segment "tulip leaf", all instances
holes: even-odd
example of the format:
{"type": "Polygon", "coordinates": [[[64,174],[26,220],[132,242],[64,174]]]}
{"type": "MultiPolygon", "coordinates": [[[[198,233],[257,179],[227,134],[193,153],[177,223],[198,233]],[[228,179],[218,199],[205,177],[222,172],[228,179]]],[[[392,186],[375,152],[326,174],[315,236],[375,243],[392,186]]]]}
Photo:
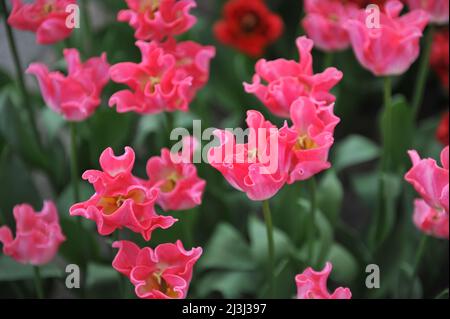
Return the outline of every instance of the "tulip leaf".
{"type": "MultiPolygon", "coordinates": [[[[268,259],[268,245],[266,227],[263,221],[260,220],[253,216],[249,218],[248,228],[251,244],[251,248],[252,254],[254,259],[263,264],[267,263],[268,259]]],[[[290,255],[293,251],[292,243],[290,241],[287,235],[278,229],[274,228],[274,234],[273,232],[275,251],[275,257],[276,261],[290,255]]]]}
{"type": "MultiPolygon", "coordinates": [[[[29,124],[25,122],[25,119],[14,104],[10,98],[10,87],[6,87],[0,91],[0,115],[0,133],[10,146],[28,162],[39,167],[43,168],[47,167],[47,160],[45,154],[41,152],[38,146],[37,139],[32,133],[29,124]]],[[[24,112],[26,110],[20,110],[24,112]]]]}
{"type": "Polygon", "coordinates": [[[336,243],[331,246],[328,254],[326,259],[331,262],[333,266],[333,270],[331,274],[331,278],[336,282],[349,284],[358,277],[360,272],[360,268],[356,259],[351,253],[351,252],[341,245],[336,243]]]}
{"type": "Polygon", "coordinates": [[[383,199],[381,208],[379,207],[374,219],[371,224],[370,238],[372,247],[380,247],[392,231],[397,215],[397,202],[400,196],[403,184],[403,178],[395,174],[389,174],[385,173],[381,175],[381,186],[380,188],[382,192],[381,197],[383,199]]]}
{"type": "Polygon", "coordinates": [[[225,298],[238,298],[244,295],[256,294],[259,287],[255,283],[261,280],[258,272],[231,271],[221,272],[214,271],[206,274],[200,278],[196,280],[196,292],[200,298],[205,298],[216,292],[220,293],[225,298]]]}
{"type": "Polygon", "coordinates": [[[15,205],[23,203],[29,203],[37,209],[42,206],[42,202],[29,170],[20,158],[10,152],[8,148],[4,148],[0,160],[0,210],[3,214],[0,224],[6,223],[12,226],[13,217],[12,210],[15,205]]]}
{"type": "Polygon", "coordinates": [[[318,197],[318,204],[320,209],[324,214],[332,225],[336,224],[342,206],[344,194],[344,190],[342,185],[334,170],[328,170],[321,181],[319,186],[317,195],[318,197]]]}
{"type": "Polygon", "coordinates": [[[220,224],[216,229],[212,237],[204,250],[205,252],[199,262],[198,269],[215,269],[238,270],[253,270],[256,266],[251,255],[251,251],[246,242],[241,236],[238,231],[228,224],[220,224]]]}
{"type": "MultiPolygon", "coordinates": [[[[34,270],[32,265],[21,264],[15,261],[11,258],[7,256],[0,256],[0,281],[10,281],[28,280],[34,278],[34,270]]],[[[63,274],[62,270],[58,268],[55,264],[51,263],[40,267],[40,273],[42,278],[62,278],[63,274]]]]}
{"type": "Polygon", "coordinates": [[[62,116],[61,116],[50,109],[50,108],[46,107],[41,110],[41,117],[44,127],[45,125],[48,140],[51,142],[56,138],[61,129],[65,124],[66,123],[62,116]]]}
{"type": "Polygon", "coordinates": [[[412,145],[413,129],[414,125],[412,108],[407,103],[403,96],[398,96],[393,101],[391,105],[384,110],[381,119],[381,125],[382,137],[384,142],[383,151],[386,155],[384,159],[386,161],[387,169],[397,171],[402,171],[408,161],[407,151],[412,145]]]}
{"type": "Polygon", "coordinates": [[[334,169],[339,172],[347,168],[371,161],[379,157],[380,153],[380,149],[377,145],[367,138],[362,136],[356,135],[350,135],[342,141],[336,146],[334,160],[332,161],[334,169]]]}

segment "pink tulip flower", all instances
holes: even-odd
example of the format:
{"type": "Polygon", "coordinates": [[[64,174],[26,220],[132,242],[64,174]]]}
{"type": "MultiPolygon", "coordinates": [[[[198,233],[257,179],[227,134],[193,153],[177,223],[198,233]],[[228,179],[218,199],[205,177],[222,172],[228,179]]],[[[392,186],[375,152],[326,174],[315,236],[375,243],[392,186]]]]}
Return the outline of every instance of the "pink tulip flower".
{"type": "Polygon", "coordinates": [[[313,40],[316,46],[320,49],[327,52],[333,52],[347,49],[350,45],[350,40],[347,31],[344,27],[344,23],[349,19],[357,15],[358,7],[355,3],[347,2],[343,2],[339,0],[304,0],[304,8],[306,15],[302,22],[302,24],[309,38],[313,40]]]}
{"type": "Polygon", "coordinates": [[[11,230],[6,226],[0,227],[0,242],[3,243],[3,253],[20,263],[33,265],[37,266],[49,263],[57,253],[60,245],[65,239],[60,226],[57,209],[53,202],[49,201],[45,201],[41,212],[36,213],[30,205],[24,204],[15,206],[13,212],[16,223],[16,235],[14,239],[11,230]]]}
{"type": "Polygon", "coordinates": [[[254,94],[272,113],[280,117],[289,118],[290,114],[290,108],[293,102],[301,96],[309,97],[315,103],[321,105],[329,105],[335,101],[335,97],[329,92],[342,78],[343,74],[335,68],[327,68],[323,73],[317,74],[313,74],[313,64],[311,52],[313,45],[313,41],[305,37],[301,37],[297,39],[297,46],[300,53],[300,62],[290,60],[280,59],[268,62],[264,59],[259,60],[256,65],[256,73],[253,78],[253,84],[244,83],[246,92],[254,94]]]}
{"type": "Polygon", "coordinates": [[[189,30],[197,21],[195,17],[190,14],[190,10],[196,7],[196,2],[192,0],[126,0],[129,9],[121,10],[118,14],[118,21],[129,23],[131,27],[135,29],[135,39],[147,41],[152,40],[160,41],[169,36],[179,35],[189,30]]]}
{"type": "Polygon", "coordinates": [[[292,159],[292,150],[297,139],[297,133],[285,124],[283,128],[279,129],[269,122],[265,120],[262,114],[256,111],[247,111],[247,124],[249,129],[248,136],[248,143],[237,143],[234,135],[229,131],[216,130],[215,135],[220,139],[220,146],[211,148],[208,154],[208,160],[211,165],[223,174],[226,180],[235,188],[240,191],[245,192],[249,199],[256,201],[261,201],[266,200],[274,196],[285,184],[288,180],[292,159]]]}
{"type": "Polygon", "coordinates": [[[332,264],[329,262],[327,262],[325,268],[319,272],[315,271],[311,268],[307,268],[302,274],[297,275],[295,279],[297,287],[297,299],[351,299],[352,295],[350,289],[341,287],[337,288],[331,295],[329,292],[327,286],[327,281],[330,274],[332,270],[332,264]]]}
{"type": "Polygon", "coordinates": [[[161,216],[156,213],[154,206],[157,200],[158,194],[158,190],[154,188],[148,189],[143,181],[132,175],[132,170],[134,165],[135,157],[134,151],[127,146],[123,155],[116,157],[111,148],[106,149],[100,156],[100,165],[103,171],[93,170],[88,170],[83,175],[83,179],[88,180],[93,186],[95,190],[95,194],[87,201],[75,204],[70,209],[70,216],[82,216],[96,222],[99,234],[104,235],[109,235],[117,229],[127,228],[137,233],[140,233],[146,241],[150,240],[153,230],[159,228],[166,229],[172,226],[177,220],[170,216],[161,216]]]}
{"type": "Polygon", "coordinates": [[[360,64],[365,68],[377,76],[387,76],[400,75],[406,72],[419,56],[420,50],[420,39],[428,22],[428,14],[422,10],[415,10],[402,16],[400,14],[404,6],[401,2],[396,0],[387,2],[384,8],[384,12],[380,12],[380,26],[373,26],[368,24],[369,16],[365,10],[361,10],[357,17],[349,20],[345,26],[349,33],[353,49],[360,64]]]}
{"type": "Polygon", "coordinates": [[[307,98],[301,97],[293,103],[291,107],[291,118],[294,124],[292,128],[296,131],[298,135],[297,140],[293,148],[294,157],[293,166],[290,176],[289,183],[301,180],[305,180],[322,171],[331,167],[331,163],[327,162],[330,149],[334,142],[333,136],[335,127],[341,120],[333,114],[334,105],[324,106],[317,106],[307,98]]]}
{"type": "Polygon", "coordinates": [[[203,194],[206,184],[205,180],[198,177],[196,168],[194,164],[184,162],[182,157],[173,155],[168,149],[162,149],[161,153],[161,157],[153,157],[148,160],[147,165],[147,174],[149,177],[147,187],[152,188],[156,188],[160,191],[157,200],[157,204],[161,206],[164,211],[170,211],[187,210],[195,207],[201,204],[203,194]]]}
{"type": "Polygon", "coordinates": [[[36,0],[31,3],[25,3],[21,0],[12,0],[12,11],[8,19],[8,23],[13,27],[20,30],[30,31],[36,33],[36,39],[37,43],[42,45],[53,44],[69,37],[74,29],[67,26],[67,19],[69,18],[70,10],[65,10],[69,7],[67,6],[76,4],[76,0],[36,0]]]}
{"type": "Polygon", "coordinates": [[[202,248],[195,248],[186,252],[180,240],[174,244],[168,243],[162,244],[153,249],[146,247],[141,249],[134,243],[127,241],[119,241],[113,243],[113,247],[119,249],[117,254],[112,263],[113,268],[122,274],[128,277],[135,287],[135,293],[139,298],[150,299],[182,299],[186,298],[193,273],[193,267],[202,254],[202,248]]]}
{"type": "Polygon", "coordinates": [[[421,9],[425,11],[429,14],[430,22],[438,24],[447,24],[449,21],[449,0],[406,0],[411,10],[421,9]]]}
{"type": "Polygon", "coordinates": [[[147,43],[139,40],[136,44],[140,49],[142,54],[142,62],[138,64],[129,62],[119,63],[111,67],[110,74],[111,78],[114,82],[126,84],[130,89],[117,92],[110,98],[109,104],[111,107],[115,105],[119,113],[131,112],[132,111],[141,114],[156,114],[164,111],[173,112],[179,110],[184,111],[188,110],[189,102],[192,95],[191,90],[193,86],[194,78],[183,69],[177,67],[177,60],[173,54],[168,53],[156,42],[147,43]]]}
{"type": "Polygon", "coordinates": [[[415,201],[415,208],[413,220],[418,228],[424,232],[431,235],[442,238],[449,238],[449,150],[449,145],[441,151],[441,157],[442,167],[439,167],[434,159],[421,159],[419,155],[416,151],[410,151],[409,154],[413,163],[413,167],[409,170],[405,176],[405,180],[412,185],[422,198],[415,201]]]}
{"type": "Polygon", "coordinates": [[[63,116],[65,120],[77,122],[82,121],[91,116],[101,103],[101,94],[104,87],[109,82],[109,65],[106,59],[106,54],[104,53],[99,57],[91,58],[84,63],[81,62],[79,52],[75,49],[64,49],[64,55],[68,68],[68,75],[66,76],[57,71],[53,72],[49,72],[48,67],[40,63],[34,63],[29,66],[26,73],[35,75],[38,80],[42,96],[47,105],[54,111],[63,116]]]}
{"type": "Polygon", "coordinates": [[[214,46],[204,46],[192,41],[177,42],[172,37],[160,45],[166,53],[171,54],[176,58],[176,68],[183,71],[187,77],[192,77],[192,85],[188,91],[188,102],[192,101],[198,91],[205,86],[209,79],[210,67],[210,61],[215,57],[216,51],[214,46]]]}

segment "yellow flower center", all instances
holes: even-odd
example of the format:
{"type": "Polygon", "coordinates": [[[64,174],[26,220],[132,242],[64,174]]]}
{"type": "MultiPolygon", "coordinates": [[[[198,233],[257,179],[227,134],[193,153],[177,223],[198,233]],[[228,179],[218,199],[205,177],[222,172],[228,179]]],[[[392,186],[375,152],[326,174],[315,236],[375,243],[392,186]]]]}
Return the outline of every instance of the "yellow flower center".
{"type": "Polygon", "coordinates": [[[52,2],[48,2],[50,3],[46,3],[43,7],[43,11],[45,15],[49,14],[54,10],[54,6],[52,2]]]}
{"type": "Polygon", "coordinates": [[[108,196],[103,197],[99,200],[98,205],[103,209],[103,213],[107,215],[111,215],[119,209],[127,199],[132,199],[136,203],[140,203],[144,202],[146,196],[144,190],[131,190],[128,194],[124,195],[120,195],[112,197],[106,197],[108,196]]]}
{"type": "Polygon", "coordinates": [[[248,150],[248,159],[251,163],[252,162],[258,159],[259,157],[259,153],[257,148],[253,148],[255,149],[248,150]]]}
{"type": "Polygon", "coordinates": [[[155,86],[161,83],[161,78],[156,76],[149,76],[147,77],[143,77],[140,82],[141,88],[143,90],[145,89],[148,84],[150,84],[150,92],[153,93],[155,92],[155,86]]]}
{"type": "Polygon", "coordinates": [[[317,145],[314,140],[311,139],[308,135],[304,134],[304,135],[299,136],[296,143],[294,147],[294,150],[298,151],[301,150],[306,150],[313,149],[317,147],[317,145]]]}
{"type": "Polygon", "coordinates": [[[170,173],[166,179],[166,181],[160,188],[162,192],[167,193],[173,191],[176,186],[177,183],[180,178],[180,176],[176,173],[178,172],[172,172],[171,175],[170,173]]]}
{"type": "Polygon", "coordinates": [[[155,15],[155,13],[159,8],[160,4],[160,0],[143,0],[142,2],[141,0],[140,12],[148,12],[149,17],[150,19],[154,19],[155,15]]]}
{"type": "Polygon", "coordinates": [[[163,293],[172,298],[177,298],[178,294],[172,289],[174,288],[169,287],[167,283],[162,276],[162,271],[160,271],[153,273],[146,281],[146,283],[143,289],[145,292],[149,292],[153,290],[161,291],[163,293]]]}

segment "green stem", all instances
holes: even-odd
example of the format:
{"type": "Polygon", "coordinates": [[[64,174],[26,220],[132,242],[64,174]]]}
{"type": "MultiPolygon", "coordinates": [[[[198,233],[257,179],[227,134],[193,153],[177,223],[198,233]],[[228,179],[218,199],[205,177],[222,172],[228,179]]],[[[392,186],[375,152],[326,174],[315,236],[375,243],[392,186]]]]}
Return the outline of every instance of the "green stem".
{"type": "Polygon", "coordinates": [[[70,142],[71,154],[70,153],[71,161],[71,172],[74,201],[77,202],[81,201],[80,200],[79,189],[78,179],[79,179],[78,175],[79,175],[78,161],[77,148],[77,127],[76,123],[72,122],[69,123],[70,127],[71,143],[70,142]]]}
{"type": "Polygon", "coordinates": [[[428,235],[424,234],[423,234],[419,244],[419,246],[416,252],[413,267],[411,278],[410,296],[412,297],[413,295],[415,281],[416,281],[419,269],[420,263],[426,248],[428,240],[428,235]]]}
{"type": "Polygon", "coordinates": [[[43,299],[44,297],[43,289],[42,285],[42,281],[40,272],[40,268],[37,266],[35,266],[33,267],[34,271],[34,281],[37,297],[39,299],[43,299]]]}
{"type": "Polygon", "coordinates": [[[383,147],[382,162],[382,168],[384,172],[390,167],[390,159],[389,154],[385,151],[390,148],[390,138],[392,134],[392,127],[393,129],[391,112],[388,111],[392,104],[392,80],[389,76],[384,79],[384,107],[385,109],[384,114],[387,114],[388,118],[386,120],[386,125],[384,135],[383,143],[384,143],[383,147]]]}
{"type": "Polygon", "coordinates": [[[429,72],[429,64],[431,52],[433,41],[434,32],[434,28],[431,26],[428,31],[425,40],[425,44],[420,62],[419,71],[417,77],[417,79],[414,90],[414,94],[412,102],[413,114],[415,120],[419,114],[420,108],[423,101],[424,93],[427,80],[429,72]]]}
{"type": "Polygon", "coordinates": [[[269,279],[270,277],[269,286],[269,295],[272,299],[274,296],[274,292],[275,276],[274,272],[275,262],[275,252],[273,232],[273,226],[271,212],[270,208],[270,204],[268,200],[264,200],[263,203],[263,213],[265,221],[267,234],[268,245],[269,267],[269,279]]]}
{"type": "Polygon", "coordinates": [[[324,70],[328,68],[333,64],[334,58],[334,53],[332,52],[325,52],[324,55],[323,65],[322,70],[324,70]]]}
{"type": "Polygon", "coordinates": [[[6,32],[8,42],[13,59],[17,75],[19,88],[22,94],[23,103],[24,103],[29,123],[39,145],[40,147],[40,137],[35,120],[34,112],[31,104],[31,100],[27,91],[23,74],[24,74],[18,52],[15,39],[11,28],[7,21],[9,15],[8,10],[6,6],[5,0],[0,0],[1,7],[1,11],[6,32]]]}
{"type": "Polygon", "coordinates": [[[167,146],[171,146],[172,143],[171,142],[170,136],[172,131],[174,127],[174,114],[170,112],[165,112],[166,120],[166,130],[167,146]]]}
{"type": "Polygon", "coordinates": [[[392,104],[392,79],[389,77],[384,77],[384,91],[383,95],[384,105],[384,109],[382,113],[382,117],[381,134],[383,146],[382,147],[382,152],[380,162],[380,174],[378,184],[378,197],[375,217],[375,221],[373,224],[372,232],[370,233],[371,239],[370,245],[373,253],[379,243],[380,228],[383,224],[384,217],[388,211],[387,202],[385,198],[385,183],[384,176],[391,168],[391,159],[388,151],[391,147],[391,142],[390,138],[392,134],[392,113],[389,109],[392,104]]]}
{"type": "MultiPolygon", "coordinates": [[[[125,283],[125,279],[121,273],[118,273],[119,277],[118,276],[119,282],[118,280],[119,290],[119,295],[122,299],[126,299],[125,283]]],[[[113,241],[120,241],[120,235],[119,230],[115,230],[117,231],[113,234],[113,241]]],[[[112,255],[114,259],[114,252],[112,249],[112,255]]]]}
{"type": "Polygon", "coordinates": [[[317,192],[316,188],[317,188],[315,177],[311,177],[308,183],[309,187],[310,203],[310,215],[308,243],[308,261],[310,262],[311,266],[315,266],[314,253],[314,246],[316,226],[316,222],[317,200],[317,192]]]}
{"type": "Polygon", "coordinates": [[[90,40],[92,35],[91,31],[92,31],[91,21],[89,13],[88,1],[86,0],[81,0],[81,10],[83,25],[85,45],[85,52],[86,58],[88,57],[91,49],[91,42],[90,40]]]}

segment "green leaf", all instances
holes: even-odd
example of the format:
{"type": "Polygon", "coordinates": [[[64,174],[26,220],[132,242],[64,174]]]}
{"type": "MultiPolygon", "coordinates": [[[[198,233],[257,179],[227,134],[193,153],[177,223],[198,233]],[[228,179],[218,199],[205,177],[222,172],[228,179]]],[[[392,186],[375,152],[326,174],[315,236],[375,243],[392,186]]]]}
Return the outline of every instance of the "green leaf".
{"type": "Polygon", "coordinates": [[[393,174],[381,174],[381,188],[383,200],[375,216],[375,220],[373,221],[370,235],[372,247],[380,247],[392,231],[397,215],[397,202],[400,196],[403,184],[403,177],[393,174]]]}
{"type": "Polygon", "coordinates": [[[343,201],[344,193],[343,187],[341,183],[334,170],[328,170],[322,180],[319,186],[318,191],[318,205],[320,209],[324,214],[332,225],[335,225],[339,216],[343,201]]]}
{"type": "Polygon", "coordinates": [[[119,273],[110,265],[105,265],[94,263],[89,263],[87,270],[87,277],[86,284],[88,288],[92,288],[92,286],[103,283],[108,282],[114,282],[119,280],[119,273]]]}
{"type": "Polygon", "coordinates": [[[211,293],[217,292],[221,293],[224,298],[238,298],[245,294],[255,294],[259,286],[254,284],[259,281],[258,273],[252,272],[242,272],[236,271],[234,272],[214,272],[208,273],[199,279],[196,284],[197,288],[197,293],[200,298],[208,297],[211,293]]]}
{"type": "MultiPolygon", "coordinates": [[[[59,252],[71,263],[75,263],[81,266],[87,266],[88,261],[95,261],[100,259],[99,247],[95,223],[80,217],[73,217],[69,215],[69,209],[74,202],[72,185],[69,185],[61,194],[57,201],[58,210],[60,215],[60,220],[63,231],[67,239],[62,245],[59,252]]],[[[93,191],[90,185],[86,183],[80,183],[79,186],[80,194],[80,198],[84,200],[89,198],[93,191]]]]}
{"type": "Polygon", "coordinates": [[[199,263],[199,269],[216,269],[239,270],[253,270],[256,266],[252,258],[250,249],[245,241],[241,236],[238,231],[228,224],[220,224],[217,228],[205,249],[205,253],[199,263]]]}
{"type": "Polygon", "coordinates": [[[115,270],[110,264],[106,265],[97,263],[89,263],[86,272],[87,276],[86,283],[87,298],[128,298],[134,296],[134,288],[130,281],[124,276],[115,270]]]}
{"type": "Polygon", "coordinates": [[[368,208],[377,206],[376,205],[378,190],[377,186],[378,180],[378,175],[374,172],[369,172],[367,173],[353,174],[350,178],[353,189],[360,198],[364,200],[365,203],[368,208]]]}
{"type": "Polygon", "coordinates": [[[342,141],[336,146],[335,157],[334,162],[333,160],[335,170],[338,172],[349,167],[357,165],[371,161],[379,157],[380,153],[380,149],[377,145],[367,138],[362,136],[356,135],[350,135],[342,141]]]}
{"type": "MultiPolygon", "coordinates": [[[[328,253],[329,248],[333,242],[334,232],[333,228],[328,220],[322,212],[318,208],[315,213],[315,238],[313,254],[313,260],[320,262],[324,261],[325,257],[328,253]]],[[[303,211],[307,212],[308,214],[307,218],[305,218],[305,224],[306,228],[311,227],[309,226],[311,209],[310,208],[310,202],[305,199],[300,199],[298,202],[299,206],[301,206],[303,211]]],[[[308,261],[308,236],[302,247],[297,253],[297,257],[302,261],[311,263],[311,261],[308,261]]]]}
{"type": "MultiPolygon", "coordinates": [[[[28,280],[34,278],[34,270],[32,265],[26,265],[18,263],[11,258],[7,256],[0,256],[0,282],[9,281],[28,280]]],[[[62,278],[63,274],[62,270],[58,268],[55,264],[51,263],[40,267],[41,273],[41,278],[62,278]]]]}
{"type": "Polygon", "coordinates": [[[43,124],[43,125],[46,129],[48,141],[51,142],[57,137],[57,135],[65,124],[66,123],[64,119],[59,115],[47,107],[46,107],[41,110],[41,117],[43,124]]]}
{"type": "MultiPolygon", "coordinates": [[[[264,223],[260,220],[253,216],[249,217],[249,223],[248,225],[251,244],[251,250],[253,258],[260,263],[263,264],[267,263],[268,259],[268,245],[266,227],[264,223]]],[[[274,234],[275,261],[279,260],[286,256],[290,255],[293,251],[292,245],[288,237],[283,232],[278,229],[274,228],[274,234]]]]}
{"type": "Polygon", "coordinates": [[[89,149],[91,157],[90,159],[92,163],[97,163],[99,156],[104,149],[111,147],[116,151],[123,154],[123,149],[129,139],[137,117],[132,114],[118,114],[115,110],[109,109],[100,109],[97,110],[95,115],[86,122],[80,123],[81,132],[88,142],[89,149]]]}
{"type": "Polygon", "coordinates": [[[387,155],[383,159],[388,170],[402,171],[402,170],[408,162],[407,150],[412,146],[412,141],[414,122],[412,109],[408,104],[403,96],[398,96],[393,101],[391,106],[385,109],[381,118],[381,129],[384,146],[383,153],[387,155]]]}
{"type": "Polygon", "coordinates": [[[31,177],[31,173],[20,158],[12,154],[6,149],[2,155],[0,163],[0,210],[4,214],[0,224],[5,223],[12,224],[13,217],[12,212],[14,206],[23,203],[29,203],[36,209],[42,208],[42,201],[31,177]]]}
{"type": "Polygon", "coordinates": [[[136,134],[134,140],[134,144],[138,146],[144,145],[146,138],[152,133],[154,133],[164,129],[164,121],[162,113],[157,115],[152,115],[142,116],[139,121],[136,134]]]}
{"type": "Polygon", "coordinates": [[[9,94],[10,88],[6,87],[0,92],[0,112],[2,115],[0,118],[0,133],[11,147],[22,156],[30,163],[39,167],[43,168],[47,167],[47,159],[44,153],[39,149],[36,137],[32,133],[30,129],[16,107],[12,104],[9,94]]]}
{"type": "Polygon", "coordinates": [[[331,246],[327,259],[329,261],[333,264],[333,270],[331,274],[331,278],[335,281],[341,283],[345,283],[349,284],[356,278],[357,278],[360,272],[360,268],[356,259],[346,248],[339,244],[336,243],[331,246]]]}

